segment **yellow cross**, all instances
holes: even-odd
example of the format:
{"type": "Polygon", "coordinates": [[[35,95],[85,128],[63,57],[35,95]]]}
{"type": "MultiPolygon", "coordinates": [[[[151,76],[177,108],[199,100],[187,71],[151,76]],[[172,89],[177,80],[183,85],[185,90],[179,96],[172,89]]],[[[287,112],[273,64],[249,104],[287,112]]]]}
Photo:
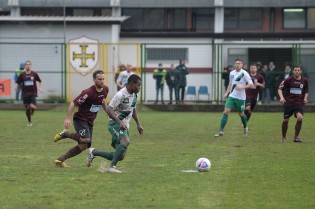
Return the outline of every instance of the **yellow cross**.
{"type": "Polygon", "coordinates": [[[76,59],[81,59],[81,63],[80,67],[89,67],[86,64],[86,60],[89,59],[93,59],[94,62],[95,58],[95,52],[94,52],[91,54],[86,53],[86,49],[88,46],[87,44],[84,44],[80,45],[82,53],[80,54],[75,54],[77,53],[73,52],[73,62],[76,59]]]}

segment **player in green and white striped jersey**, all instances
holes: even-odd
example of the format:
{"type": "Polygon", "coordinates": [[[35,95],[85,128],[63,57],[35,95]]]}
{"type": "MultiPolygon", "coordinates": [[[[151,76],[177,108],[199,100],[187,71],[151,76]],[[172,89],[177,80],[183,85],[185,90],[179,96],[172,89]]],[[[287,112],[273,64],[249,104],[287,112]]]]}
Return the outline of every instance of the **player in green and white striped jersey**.
{"type": "Polygon", "coordinates": [[[128,83],[126,87],[117,92],[107,107],[106,111],[110,118],[111,118],[108,125],[108,129],[112,136],[112,141],[111,146],[117,151],[113,152],[108,152],[91,148],[89,150],[87,161],[88,168],[92,163],[95,156],[100,156],[106,159],[111,161],[111,166],[105,171],[113,173],[121,173],[116,167],[118,162],[124,159],[130,140],[129,137],[129,124],[131,117],[135,120],[139,134],[142,135],[143,133],[143,128],[140,123],[136,110],[137,94],[140,90],[141,84],[141,79],[137,74],[132,74],[128,79],[128,83]]]}
{"type": "Polygon", "coordinates": [[[250,88],[254,85],[253,84],[252,80],[249,75],[246,71],[242,69],[243,65],[243,61],[240,59],[236,59],[234,62],[234,70],[230,72],[230,82],[224,95],[224,99],[228,98],[226,102],[222,118],[221,119],[221,124],[219,132],[214,136],[216,137],[223,136],[224,134],[224,128],[228,120],[228,115],[233,107],[236,107],[244,127],[244,135],[247,136],[248,134],[247,119],[245,113],[244,115],[246,96],[245,89],[250,88]]]}

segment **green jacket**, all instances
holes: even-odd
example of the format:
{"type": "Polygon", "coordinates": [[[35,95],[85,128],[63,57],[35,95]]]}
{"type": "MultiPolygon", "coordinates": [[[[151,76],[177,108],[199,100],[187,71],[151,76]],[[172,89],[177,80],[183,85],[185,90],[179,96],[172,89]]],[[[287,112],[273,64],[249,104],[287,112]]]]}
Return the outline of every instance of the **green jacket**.
{"type": "Polygon", "coordinates": [[[165,79],[167,71],[164,69],[155,69],[153,73],[153,77],[156,81],[156,84],[159,88],[162,84],[163,86],[165,82],[165,79]]]}

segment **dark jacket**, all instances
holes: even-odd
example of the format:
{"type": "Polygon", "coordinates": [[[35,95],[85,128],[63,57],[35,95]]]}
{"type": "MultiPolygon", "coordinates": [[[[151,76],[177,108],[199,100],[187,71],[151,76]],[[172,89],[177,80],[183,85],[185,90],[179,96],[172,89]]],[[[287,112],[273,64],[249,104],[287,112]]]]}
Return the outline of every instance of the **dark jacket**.
{"type": "Polygon", "coordinates": [[[189,70],[185,65],[181,65],[181,64],[177,66],[176,69],[177,71],[178,69],[179,75],[179,86],[183,87],[187,85],[186,75],[189,74],[189,70]]]}
{"type": "Polygon", "coordinates": [[[168,86],[173,87],[177,87],[179,84],[180,77],[179,72],[177,69],[172,70],[171,68],[167,73],[166,76],[166,82],[168,86]]]}

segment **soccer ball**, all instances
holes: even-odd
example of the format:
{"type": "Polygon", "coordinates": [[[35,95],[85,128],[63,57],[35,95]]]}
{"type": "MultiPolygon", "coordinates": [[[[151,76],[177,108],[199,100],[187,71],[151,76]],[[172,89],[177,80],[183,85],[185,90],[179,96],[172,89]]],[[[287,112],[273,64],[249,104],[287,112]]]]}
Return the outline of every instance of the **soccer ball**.
{"type": "Polygon", "coordinates": [[[211,167],[211,163],[210,160],[204,157],[200,158],[196,161],[196,166],[197,170],[201,172],[205,172],[209,171],[211,167]]]}

